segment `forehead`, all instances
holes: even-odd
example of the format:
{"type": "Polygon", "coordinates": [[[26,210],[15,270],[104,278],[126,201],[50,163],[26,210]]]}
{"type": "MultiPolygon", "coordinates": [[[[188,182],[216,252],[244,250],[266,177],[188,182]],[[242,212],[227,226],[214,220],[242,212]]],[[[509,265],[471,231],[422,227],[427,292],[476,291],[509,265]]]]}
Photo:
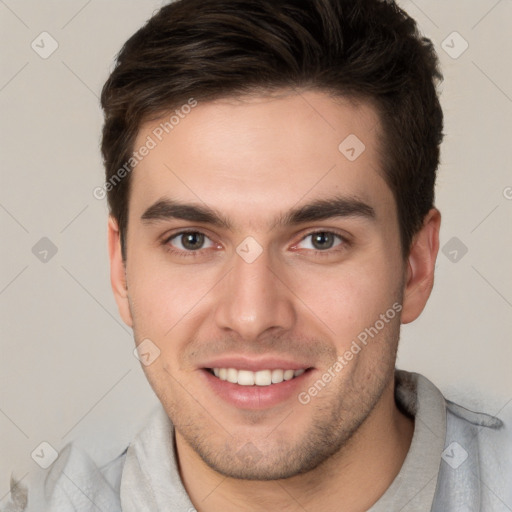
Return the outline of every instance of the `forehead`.
{"type": "Polygon", "coordinates": [[[256,219],[266,214],[273,216],[303,201],[337,195],[352,196],[371,204],[376,208],[390,206],[391,192],[382,177],[379,159],[379,118],[371,105],[340,98],[333,98],[324,93],[310,91],[301,93],[291,92],[274,96],[233,98],[204,103],[172,113],[141,127],[134,146],[136,151],[145,145],[152,147],[136,166],[132,174],[130,210],[139,217],[144,208],[163,197],[170,197],[182,201],[207,204],[217,208],[221,206],[226,215],[246,215],[256,219]]]}

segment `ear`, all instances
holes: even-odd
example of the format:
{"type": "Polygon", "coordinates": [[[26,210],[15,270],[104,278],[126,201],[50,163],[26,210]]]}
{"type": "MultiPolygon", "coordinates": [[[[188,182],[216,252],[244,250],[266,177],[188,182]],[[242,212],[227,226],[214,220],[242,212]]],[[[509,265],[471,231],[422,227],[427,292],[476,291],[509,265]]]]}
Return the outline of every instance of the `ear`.
{"type": "Polygon", "coordinates": [[[441,214],[437,209],[433,208],[429,212],[425,218],[422,228],[415,236],[411,245],[410,251],[407,262],[407,272],[406,283],[404,291],[403,306],[401,319],[404,324],[414,321],[422,312],[431,293],[433,287],[435,263],[439,247],[439,232],[441,220],[441,214]]]}
{"type": "Polygon", "coordinates": [[[132,318],[129,306],[126,276],[125,263],[122,256],[119,227],[116,220],[110,215],[108,223],[108,245],[110,264],[110,275],[111,285],[120,315],[125,323],[132,328],[132,318]]]}

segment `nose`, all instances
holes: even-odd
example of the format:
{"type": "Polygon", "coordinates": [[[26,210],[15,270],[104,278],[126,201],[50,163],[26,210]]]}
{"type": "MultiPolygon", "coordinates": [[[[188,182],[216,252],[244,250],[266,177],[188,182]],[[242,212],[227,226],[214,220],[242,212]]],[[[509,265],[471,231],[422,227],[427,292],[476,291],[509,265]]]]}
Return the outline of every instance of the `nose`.
{"type": "Polygon", "coordinates": [[[277,265],[272,265],[268,252],[264,250],[260,256],[254,261],[248,262],[235,253],[233,259],[234,266],[218,289],[219,296],[215,316],[216,325],[221,329],[235,332],[242,339],[249,341],[257,340],[262,335],[291,329],[296,319],[296,315],[293,303],[293,294],[286,284],[286,279],[280,273],[277,265]]]}

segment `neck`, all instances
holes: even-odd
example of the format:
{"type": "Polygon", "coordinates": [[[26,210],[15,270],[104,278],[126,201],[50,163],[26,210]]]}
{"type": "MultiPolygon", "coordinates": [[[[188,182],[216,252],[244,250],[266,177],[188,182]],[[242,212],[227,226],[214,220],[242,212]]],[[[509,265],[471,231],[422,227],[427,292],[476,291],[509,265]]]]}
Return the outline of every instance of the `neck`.
{"type": "Polygon", "coordinates": [[[263,481],[240,480],[226,477],[208,467],[176,432],[176,444],[182,481],[195,507],[199,512],[223,510],[227,512],[266,511],[270,508],[290,512],[309,510],[336,510],[341,504],[345,512],[361,512],[367,510],[382,496],[398,474],[409,449],[414,429],[414,422],[398,410],[394,398],[394,383],[392,378],[390,384],[370,415],[341,450],[312,471],[283,480],[263,481]]]}

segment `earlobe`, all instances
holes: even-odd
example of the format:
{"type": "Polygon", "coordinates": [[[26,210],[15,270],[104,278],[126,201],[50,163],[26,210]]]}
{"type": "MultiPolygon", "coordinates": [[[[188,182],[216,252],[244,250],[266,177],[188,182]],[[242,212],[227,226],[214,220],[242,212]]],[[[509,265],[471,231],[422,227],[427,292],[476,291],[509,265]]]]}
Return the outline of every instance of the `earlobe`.
{"type": "Polygon", "coordinates": [[[132,318],[129,306],[125,262],[124,262],[121,249],[120,234],[117,222],[111,215],[108,222],[108,245],[110,264],[110,278],[112,288],[119,312],[123,320],[128,326],[132,327],[132,318]]]}
{"type": "Polygon", "coordinates": [[[439,247],[439,233],[441,218],[440,212],[434,208],[429,211],[425,218],[422,229],[414,236],[407,262],[407,271],[406,282],[404,292],[402,316],[402,323],[408,323],[413,321],[420,315],[424,308],[433,288],[435,263],[439,247]]]}

